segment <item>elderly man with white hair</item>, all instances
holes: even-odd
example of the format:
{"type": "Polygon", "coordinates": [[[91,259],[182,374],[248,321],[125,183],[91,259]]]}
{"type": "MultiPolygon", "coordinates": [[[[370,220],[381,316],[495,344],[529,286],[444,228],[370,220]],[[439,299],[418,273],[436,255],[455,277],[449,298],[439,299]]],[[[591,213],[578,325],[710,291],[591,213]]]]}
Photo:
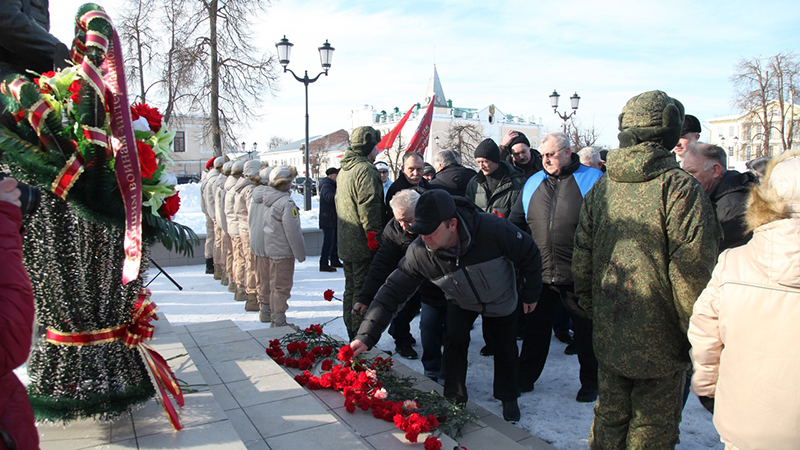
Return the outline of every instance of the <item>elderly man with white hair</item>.
{"type": "Polygon", "coordinates": [[[593,147],[589,146],[581,149],[578,153],[580,159],[580,163],[585,166],[595,168],[602,171],[603,162],[599,151],[593,147]]]}

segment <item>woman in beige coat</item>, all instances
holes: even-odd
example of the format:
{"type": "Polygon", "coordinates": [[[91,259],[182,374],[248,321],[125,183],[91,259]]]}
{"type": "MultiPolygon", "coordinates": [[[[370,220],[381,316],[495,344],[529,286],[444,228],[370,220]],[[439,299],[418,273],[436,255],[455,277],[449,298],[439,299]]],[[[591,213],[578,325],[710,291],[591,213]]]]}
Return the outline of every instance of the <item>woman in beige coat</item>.
{"type": "Polygon", "coordinates": [[[749,229],[755,231],[752,240],[744,246],[728,250],[721,254],[711,280],[695,304],[688,334],[692,347],[694,371],[692,390],[709,404],[713,398],[714,423],[727,449],[753,450],[758,449],[796,449],[800,447],[800,352],[795,348],[800,341],[800,151],[775,157],[762,184],[752,192],[746,218],[749,229]]]}

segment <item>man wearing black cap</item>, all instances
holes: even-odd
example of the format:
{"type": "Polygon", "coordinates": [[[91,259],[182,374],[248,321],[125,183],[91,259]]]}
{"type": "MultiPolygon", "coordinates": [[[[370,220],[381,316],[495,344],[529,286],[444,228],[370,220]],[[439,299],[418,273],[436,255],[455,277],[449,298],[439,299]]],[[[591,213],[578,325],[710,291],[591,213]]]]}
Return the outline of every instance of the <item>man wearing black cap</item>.
{"type": "Polygon", "coordinates": [[[507,161],[514,164],[514,166],[522,170],[526,179],[543,168],[542,163],[541,155],[536,149],[531,149],[529,140],[524,133],[510,129],[506,134],[500,146],[499,147],[501,154],[508,153],[508,157],[507,161]]]}
{"type": "Polygon", "coordinates": [[[491,139],[484,139],[476,149],[474,155],[480,169],[479,173],[467,184],[466,195],[467,199],[471,200],[478,208],[486,212],[507,218],[523,187],[526,179],[520,169],[514,167],[506,161],[501,161],[499,146],[491,139]]]}
{"type": "Polygon", "coordinates": [[[466,378],[470,330],[477,316],[481,315],[496,346],[494,361],[494,396],[503,402],[503,417],[510,422],[521,419],[518,404],[518,359],[516,342],[517,304],[519,295],[525,313],[533,312],[541,290],[541,261],[538,249],[532,238],[507,221],[496,216],[478,211],[473,204],[460,197],[453,197],[443,190],[433,189],[424,193],[417,202],[414,223],[408,231],[422,235],[411,243],[404,257],[373,298],[356,338],[351,344],[356,355],[375,345],[394,314],[426,279],[442,289],[448,299],[444,353],[445,376],[444,395],[461,403],[467,402],[466,378]],[[515,269],[519,271],[523,285],[518,292],[515,269]]]}
{"type": "Polygon", "coordinates": [[[319,227],[323,232],[323,242],[320,257],[320,272],[336,272],[336,267],[343,267],[338,255],[337,230],[337,223],[338,217],[336,211],[335,199],[336,191],[336,179],[340,169],[331,167],[326,170],[326,177],[319,180],[319,227]]]}
{"type": "Polygon", "coordinates": [[[684,154],[689,147],[699,141],[701,131],[701,125],[699,121],[695,116],[686,114],[684,120],[680,138],[673,151],[676,155],[676,159],[680,162],[683,160],[684,154]]]}

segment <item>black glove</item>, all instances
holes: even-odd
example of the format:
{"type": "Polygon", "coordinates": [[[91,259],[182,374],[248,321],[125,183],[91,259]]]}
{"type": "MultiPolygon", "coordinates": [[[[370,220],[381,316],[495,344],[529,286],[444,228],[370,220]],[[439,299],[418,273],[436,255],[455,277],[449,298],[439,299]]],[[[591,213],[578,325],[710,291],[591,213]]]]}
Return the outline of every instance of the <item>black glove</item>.
{"type": "Polygon", "coordinates": [[[714,412],[714,398],[712,397],[698,396],[699,399],[703,407],[713,414],[714,412]]]}

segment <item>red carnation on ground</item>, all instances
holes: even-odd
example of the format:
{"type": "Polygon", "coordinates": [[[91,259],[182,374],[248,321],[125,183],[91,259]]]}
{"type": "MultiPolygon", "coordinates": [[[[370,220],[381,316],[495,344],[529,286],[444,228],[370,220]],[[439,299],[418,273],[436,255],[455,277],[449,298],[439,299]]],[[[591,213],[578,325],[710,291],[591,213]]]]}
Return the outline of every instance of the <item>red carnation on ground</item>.
{"type": "Polygon", "coordinates": [[[158,168],[155,154],[150,146],[140,141],[137,141],[137,149],[139,158],[142,178],[152,179],[153,175],[158,168]]]}
{"type": "Polygon", "coordinates": [[[158,132],[162,125],[163,115],[159,112],[157,108],[153,108],[146,104],[140,103],[134,103],[131,107],[132,120],[138,120],[139,117],[144,117],[148,123],[150,129],[154,132],[158,132]]]}
{"type": "Polygon", "coordinates": [[[442,444],[437,437],[432,436],[428,436],[430,437],[427,437],[424,443],[424,449],[427,450],[441,450],[442,446],[442,444]]]}
{"type": "Polygon", "coordinates": [[[180,207],[180,198],[178,193],[166,198],[164,202],[158,211],[162,216],[171,221],[174,217],[178,211],[180,207]]]}
{"type": "Polygon", "coordinates": [[[344,362],[350,362],[354,355],[354,351],[349,345],[345,345],[339,349],[339,351],[337,355],[337,359],[344,362]]]}
{"type": "Polygon", "coordinates": [[[371,251],[375,251],[379,248],[379,244],[376,239],[376,233],[373,231],[371,231],[367,233],[367,244],[369,248],[371,251]]]}

